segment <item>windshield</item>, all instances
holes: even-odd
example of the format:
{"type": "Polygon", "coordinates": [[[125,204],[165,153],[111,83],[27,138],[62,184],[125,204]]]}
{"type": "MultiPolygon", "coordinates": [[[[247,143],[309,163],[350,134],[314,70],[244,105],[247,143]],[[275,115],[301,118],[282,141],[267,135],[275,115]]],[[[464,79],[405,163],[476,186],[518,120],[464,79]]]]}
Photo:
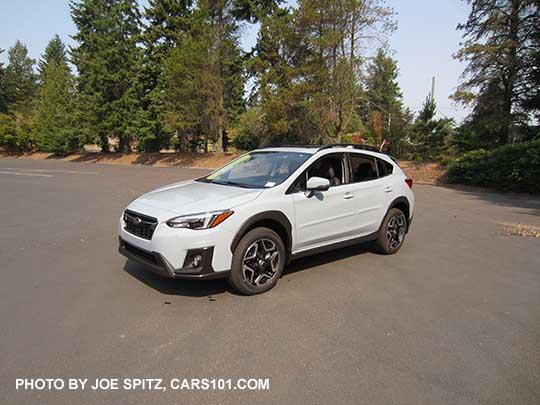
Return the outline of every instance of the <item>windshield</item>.
{"type": "Polygon", "coordinates": [[[306,153],[290,152],[272,152],[254,152],[244,155],[198,181],[249,188],[271,188],[283,182],[293,173],[297,170],[299,166],[307,160],[311,155],[306,153]]]}

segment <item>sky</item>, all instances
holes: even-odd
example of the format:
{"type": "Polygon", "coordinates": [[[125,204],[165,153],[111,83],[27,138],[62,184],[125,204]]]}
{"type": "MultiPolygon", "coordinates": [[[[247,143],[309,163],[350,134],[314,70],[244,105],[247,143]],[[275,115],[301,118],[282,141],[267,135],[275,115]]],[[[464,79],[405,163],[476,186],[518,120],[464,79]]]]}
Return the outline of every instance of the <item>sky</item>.
{"type": "MultiPolygon", "coordinates": [[[[462,0],[386,0],[387,5],[393,8],[396,13],[398,29],[389,37],[389,46],[398,62],[399,74],[398,81],[402,89],[404,105],[414,111],[418,111],[431,89],[431,80],[434,75],[436,79],[435,97],[439,116],[454,117],[458,123],[467,115],[468,111],[456,105],[448,98],[455,90],[464,67],[460,62],[453,59],[451,55],[459,49],[460,34],[456,29],[457,24],[466,20],[470,7],[462,0]]],[[[0,0],[0,48],[6,51],[0,55],[0,62],[7,63],[7,50],[18,38],[28,47],[30,56],[37,60],[43,52],[49,40],[57,33],[67,44],[74,44],[70,37],[76,31],[69,12],[69,0],[0,0]]],[[[256,40],[258,26],[248,26],[243,29],[242,42],[243,48],[249,50],[256,40]]]]}

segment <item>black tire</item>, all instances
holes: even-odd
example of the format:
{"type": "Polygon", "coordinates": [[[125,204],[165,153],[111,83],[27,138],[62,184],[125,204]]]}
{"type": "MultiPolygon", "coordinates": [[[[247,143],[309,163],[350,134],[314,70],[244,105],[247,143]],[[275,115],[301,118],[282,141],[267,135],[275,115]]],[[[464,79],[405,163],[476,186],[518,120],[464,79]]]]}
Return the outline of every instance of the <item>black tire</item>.
{"type": "Polygon", "coordinates": [[[286,250],[283,242],[279,235],[272,230],[264,227],[260,227],[252,230],[245,234],[238,244],[233,254],[232,266],[230,275],[228,279],[229,284],[237,291],[246,295],[253,295],[265,292],[274,287],[282,273],[286,259],[286,250]]]}
{"type": "Polygon", "coordinates": [[[399,251],[403,244],[407,230],[408,223],[404,212],[396,208],[391,208],[387,213],[378,232],[377,238],[374,242],[375,251],[387,255],[394,254],[399,251]]]}

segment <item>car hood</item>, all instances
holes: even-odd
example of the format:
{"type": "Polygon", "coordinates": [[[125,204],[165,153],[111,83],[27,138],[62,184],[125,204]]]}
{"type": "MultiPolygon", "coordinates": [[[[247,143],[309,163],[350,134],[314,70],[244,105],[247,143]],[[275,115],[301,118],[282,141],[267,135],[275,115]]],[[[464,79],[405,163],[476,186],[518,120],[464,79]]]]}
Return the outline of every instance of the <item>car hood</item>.
{"type": "Polygon", "coordinates": [[[260,195],[263,190],[259,189],[248,189],[232,186],[220,185],[195,181],[188,181],[163,187],[143,195],[132,202],[128,208],[140,211],[144,210],[147,214],[152,215],[152,211],[144,208],[154,208],[158,210],[154,216],[159,217],[166,213],[177,215],[183,215],[232,208],[255,199],[260,195]]]}

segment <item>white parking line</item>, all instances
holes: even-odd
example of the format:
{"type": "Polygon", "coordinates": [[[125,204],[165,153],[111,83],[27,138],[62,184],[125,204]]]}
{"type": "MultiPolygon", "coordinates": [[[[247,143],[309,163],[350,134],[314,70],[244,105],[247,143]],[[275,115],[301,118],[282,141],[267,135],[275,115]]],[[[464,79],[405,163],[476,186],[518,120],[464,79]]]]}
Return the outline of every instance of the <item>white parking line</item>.
{"type": "Polygon", "coordinates": [[[95,175],[99,173],[95,172],[88,172],[76,171],[64,170],[42,169],[36,169],[18,168],[4,167],[0,167],[0,170],[3,170],[16,171],[20,173],[23,172],[50,172],[55,173],[76,174],[84,174],[95,175]]]}
{"type": "Polygon", "coordinates": [[[52,175],[46,174],[30,173],[26,173],[10,171],[0,171],[0,174],[5,174],[16,175],[41,177],[55,177],[52,175]]]}

